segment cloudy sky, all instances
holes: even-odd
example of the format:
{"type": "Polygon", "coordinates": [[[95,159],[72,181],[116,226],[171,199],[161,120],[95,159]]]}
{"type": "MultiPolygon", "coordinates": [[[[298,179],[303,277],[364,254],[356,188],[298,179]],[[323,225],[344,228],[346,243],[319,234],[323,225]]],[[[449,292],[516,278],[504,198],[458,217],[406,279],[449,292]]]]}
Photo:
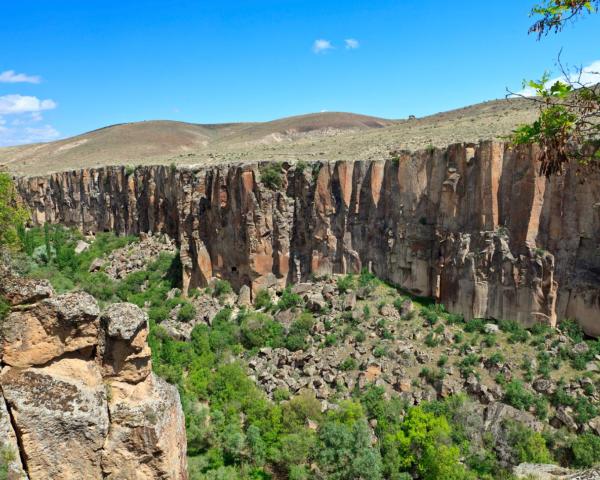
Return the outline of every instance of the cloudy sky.
{"type": "Polygon", "coordinates": [[[600,14],[582,20],[559,35],[538,41],[527,35],[529,7],[536,1],[515,0],[447,2],[439,0],[377,0],[361,1],[239,0],[235,1],[169,0],[1,0],[0,13],[0,145],[48,141],[116,123],[154,119],[169,119],[203,123],[263,120],[316,111],[350,111],[391,118],[403,118],[413,114],[419,116],[504,96],[506,86],[519,91],[523,78],[537,78],[546,70],[556,70],[555,61],[561,47],[563,61],[593,70],[600,65],[600,14]]]}

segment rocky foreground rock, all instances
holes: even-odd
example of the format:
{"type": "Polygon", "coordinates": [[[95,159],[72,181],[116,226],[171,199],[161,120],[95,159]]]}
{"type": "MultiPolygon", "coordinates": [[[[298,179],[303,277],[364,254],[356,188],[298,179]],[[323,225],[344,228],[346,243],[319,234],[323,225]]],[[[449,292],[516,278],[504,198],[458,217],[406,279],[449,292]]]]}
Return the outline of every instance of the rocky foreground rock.
{"type": "Polygon", "coordinates": [[[589,335],[600,336],[600,173],[576,166],[549,180],[540,175],[534,146],[515,149],[502,143],[484,142],[412,153],[391,151],[389,160],[303,164],[254,164],[193,167],[142,166],[129,173],[125,167],[103,167],[18,179],[19,190],[33,212],[34,223],[58,222],[90,232],[113,231],[120,233],[161,232],[175,238],[182,251],[184,290],[207,284],[213,276],[227,279],[237,288],[247,284],[254,294],[260,289],[333,273],[359,272],[363,267],[417,295],[435,297],[450,310],[467,316],[517,320],[526,326],[538,322],[554,325],[558,318],[575,317],[589,335]]]}
{"type": "Polygon", "coordinates": [[[48,282],[9,278],[4,271],[0,291],[11,303],[12,309],[0,326],[0,439],[15,455],[9,467],[9,479],[47,480],[88,479],[187,479],[185,424],[177,390],[151,372],[151,350],[147,346],[148,322],[146,314],[133,304],[114,304],[101,313],[96,300],[88,294],[80,292],[55,295],[48,282]]]}

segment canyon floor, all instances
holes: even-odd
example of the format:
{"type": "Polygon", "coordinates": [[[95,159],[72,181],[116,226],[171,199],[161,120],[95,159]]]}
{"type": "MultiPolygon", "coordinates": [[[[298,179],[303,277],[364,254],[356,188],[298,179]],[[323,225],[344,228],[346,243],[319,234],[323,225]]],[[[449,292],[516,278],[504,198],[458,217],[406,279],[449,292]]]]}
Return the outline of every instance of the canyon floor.
{"type": "Polygon", "coordinates": [[[23,175],[39,175],[52,172],[109,165],[142,165],[153,164],[206,165],[263,161],[293,162],[302,161],[375,160],[389,159],[395,151],[424,149],[432,146],[441,147],[460,142],[475,142],[506,137],[517,125],[532,121],[537,113],[531,102],[516,98],[490,101],[421,118],[390,120],[350,113],[326,112],[298,116],[260,123],[237,123],[206,125],[169,121],[151,121],[114,125],[55,142],[4,148],[0,149],[0,163],[13,173],[23,175]]]}

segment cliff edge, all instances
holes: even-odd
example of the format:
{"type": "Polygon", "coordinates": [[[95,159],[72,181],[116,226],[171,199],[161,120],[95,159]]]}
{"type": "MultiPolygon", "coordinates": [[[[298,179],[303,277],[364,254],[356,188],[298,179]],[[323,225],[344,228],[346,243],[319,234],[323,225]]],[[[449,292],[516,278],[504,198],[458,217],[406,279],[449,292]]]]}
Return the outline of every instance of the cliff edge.
{"type": "Polygon", "coordinates": [[[10,303],[11,311],[0,326],[0,431],[4,449],[12,452],[8,479],[133,479],[187,479],[185,423],[177,390],[151,372],[151,353],[147,343],[148,321],[145,313],[133,304],[113,304],[102,313],[94,297],[82,292],[55,295],[48,282],[16,278],[2,270],[0,292],[10,303]]]}

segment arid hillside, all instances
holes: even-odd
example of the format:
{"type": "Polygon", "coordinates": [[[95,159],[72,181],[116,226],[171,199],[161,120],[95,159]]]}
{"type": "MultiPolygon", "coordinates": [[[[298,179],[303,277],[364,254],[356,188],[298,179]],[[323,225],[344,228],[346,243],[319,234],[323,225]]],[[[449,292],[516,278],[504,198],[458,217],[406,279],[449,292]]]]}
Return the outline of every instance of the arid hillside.
{"type": "Polygon", "coordinates": [[[378,160],[389,158],[391,152],[399,150],[414,150],[431,146],[443,147],[456,142],[476,142],[487,139],[498,139],[510,134],[516,125],[532,120],[535,114],[530,104],[521,100],[496,100],[426,117],[401,120],[389,120],[349,113],[327,112],[297,116],[263,123],[239,123],[204,125],[170,121],[152,121],[114,125],[70,138],[49,143],[6,148],[0,149],[0,163],[16,174],[36,175],[67,170],[112,165],[174,164],[198,164],[243,163],[268,160],[293,162],[297,161],[378,160]]]}

